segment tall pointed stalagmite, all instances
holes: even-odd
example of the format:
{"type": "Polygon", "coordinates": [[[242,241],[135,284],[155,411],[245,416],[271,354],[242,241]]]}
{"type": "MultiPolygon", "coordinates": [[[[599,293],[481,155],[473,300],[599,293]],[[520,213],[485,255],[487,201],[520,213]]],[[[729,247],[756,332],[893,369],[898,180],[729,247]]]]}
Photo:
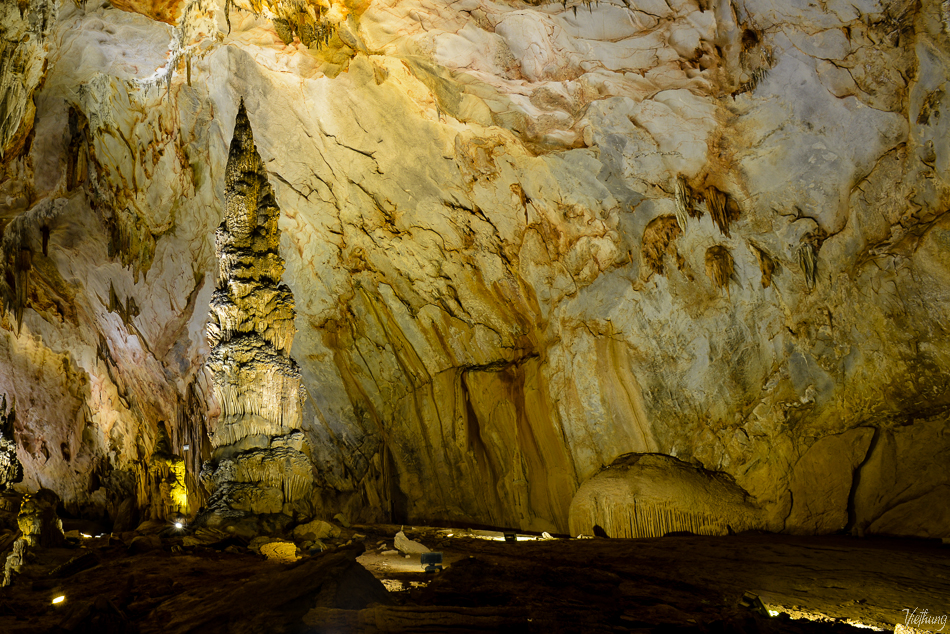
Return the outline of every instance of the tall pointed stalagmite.
{"type": "Polygon", "coordinates": [[[286,266],[279,252],[279,209],[254,142],[247,113],[242,100],[238,113],[225,174],[225,219],[216,232],[216,249],[219,260],[218,284],[212,299],[207,335],[212,350],[207,363],[221,414],[211,425],[212,460],[205,464],[200,478],[211,493],[206,521],[213,524],[246,516],[285,512],[290,514],[293,503],[310,496],[313,485],[312,465],[301,425],[301,381],[298,366],[289,355],[294,335],[295,304],[291,290],[280,280],[286,266]]]}

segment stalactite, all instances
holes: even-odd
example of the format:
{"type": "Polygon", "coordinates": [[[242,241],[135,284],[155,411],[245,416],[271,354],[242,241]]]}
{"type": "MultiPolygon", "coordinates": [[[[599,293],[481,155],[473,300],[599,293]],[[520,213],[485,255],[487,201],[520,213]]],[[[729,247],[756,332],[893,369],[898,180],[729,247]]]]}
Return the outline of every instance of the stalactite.
{"type": "Polygon", "coordinates": [[[109,301],[108,310],[117,314],[129,330],[138,333],[132,319],[140,314],[140,310],[133,296],[128,296],[124,304],[118,297],[113,284],[110,281],[109,301]]]}
{"type": "Polygon", "coordinates": [[[122,310],[122,306],[120,301],[118,298],[113,284],[110,281],[109,297],[109,301],[108,310],[111,312],[117,312],[122,310]]]}
{"type": "Polygon", "coordinates": [[[642,252],[644,261],[653,272],[662,275],[664,271],[663,257],[668,253],[675,258],[677,254],[674,242],[682,233],[676,218],[670,215],[656,217],[650,221],[644,230],[642,242],[642,252]]]}
{"type": "Polygon", "coordinates": [[[66,183],[67,191],[72,191],[85,181],[88,157],[88,134],[89,128],[88,121],[81,111],[71,105],[68,110],[68,118],[69,140],[65,153],[66,163],[66,183]]]}
{"type": "Polygon", "coordinates": [[[32,251],[27,247],[20,246],[17,254],[15,267],[16,275],[16,288],[15,313],[17,324],[17,333],[20,333],[24,311],[28,300],[28,292],[30,273],[32,266],[32,251]]]}
{"type": "Polygon", "coordinates": [[[319,36],[317,27],[309,22],[303,22],[298,28],[298,35],[302,43],[309,48],[315,43],[318,43],[319,36]]]}
{"type": "Polygon", "coordinates": [[[706,274],[716,285],[720,289],[728,289],[729,282],[734,272],[734,261],[731,254],[727,248],[721,245],[716,245],[707,249],[705,257],[705,268],[706,274]]]}
{"type": "Polygon", "coordinates": [[[283,41],[285,45],[290,45],[293,41],[294,36],[293,31],[288,20],[281,18],[273,18],[273,24],[276,32],[279,38],[283,41]]]}
{"type": "Polygon", "coordinates": [[[674,182],[674,194],[676,206],[676,216],[680,229],[685,232],[688,220],[692,214],[693,200],[691,188],[686,180],[683,176],[677,176],[674,182]]]}
{"type": "Polygon", "coordinates": [[[137,281],[140,273],[146,273],[150,268],[155,254],[156,242],[145,221],[133,209],[115,209],[106,223],[109,231],[108,255],[113,258],[117,257],[124,266],[132,267],[137,281]]]}
{"type": "Polygon", "coordinates": [[[274,9],[279,13],[272,21],[276,33],[285,45],[292,45],[295,36],[299,38],[302,44],[311,49],[318,49],[324,46],[328,46],[335,29],[333,23],[324,16],[325,9],[318,5],[310,5],[303,3],[287,3],[279,5],[274,9]]]}
{"type": "Polygon", "coordinates": [[[798,253],[800,267],[804,275],[806,281],[806,285],[809,291],[815,288],[817,277],[817,251],[814,245],[810,242],[806,242],[800,246],[798,253]]]}
{"type": "Polygon", "coordinates": [[[720,230],[723,235],[730,238],[730,224],[739,217],[738,208],[728,195],[712,185],[705,190],[705,197],[710,214],[714,222],[720,230]]]}
{"type": "Polygon", "coordinates": [[[107,363],[115,364],[114,359],[112,359],[111,352],[107,340],[100,332],[96,355],[99,359],[107,363]]]}
{"type": "Polygon", "coordinates": [[[755,90],[761,81],[765,79],[775,64],[772,48],[762,43],[763,34],[751,28],[746,28],[743,32],[741,41],[742,49],[740,53],[740,68],[750,79],[740,84],[732,94],[733,97],[755,90]]]}
{"type": "Polygon", "coordinates": [[[768,75],[770,68],[766,67],[760,67],[751,71],[749,80],[741,84],[737,90],[733,93],[733,96],[749,92],[753,92],[761,81],[765,79],[768,75]]]}
{"type": "Polygon", "coordinates": [[[776,266],[774,261],[769,254],[759,247],[753,244],[749,244],[751,249],[755,255],[758,261],[762,275],[761,279],[762,287],[767,289],[770,285],[776,266]]]}

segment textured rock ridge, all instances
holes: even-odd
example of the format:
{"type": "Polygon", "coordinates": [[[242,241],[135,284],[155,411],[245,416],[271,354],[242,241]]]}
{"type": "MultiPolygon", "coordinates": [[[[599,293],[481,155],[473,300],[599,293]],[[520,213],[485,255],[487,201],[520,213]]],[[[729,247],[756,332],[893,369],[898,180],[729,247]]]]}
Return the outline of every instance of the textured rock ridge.
{"type": "Polygon", "coordinates": [[[246,512],[253,514],[276,513],[293,508],[293,503],[306,499],[311,493],[313,478],[308,446],[301,431],[301,384],[299,368],[289,354],[295,332],[293,294],[280,280],[284,272],[284,262],[279,253],[280,233],[277,225],[280,212],[255,143],[243,100],[238,111],[225,174],[225,218],[216,234],[216,248],[219,259],[218,284],[212,298],[207,337],[212,349],[207,364],[212,376],[213,393],[221,408],[220,416],[210,427],[213,460],[204,466],[201,478],[211,493],[209,508],[220,517],[236,517],[246,512]]]}

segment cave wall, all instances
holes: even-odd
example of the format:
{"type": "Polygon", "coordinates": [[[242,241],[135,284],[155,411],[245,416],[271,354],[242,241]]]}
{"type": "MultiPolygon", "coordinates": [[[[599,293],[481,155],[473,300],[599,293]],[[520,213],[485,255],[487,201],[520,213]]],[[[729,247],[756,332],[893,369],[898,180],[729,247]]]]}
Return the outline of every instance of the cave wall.
{"type": "MultiPolygon", "coordinates": [[[[3,122],[3,138],[25,138],[3,157],[0,209],[4,223],[0,391],[14,403],[26,487],[49,486],[69,504],[112,513],[123,498],[150,503],[143,474],[163,423],[189,467],[193,511],[205,501],[193,480],[209,451],[205,429],[219,414],[203,364],[210,350],[203,334],[215,281],[214,231],[224,216],[224,170],[238,103],[244,98],[257,146],[280,207],[281,250],[297,310],[293,350],[305,386],[303,424],[321,489],[311,511],[377,520],[467,522],[565,532],[574,492],[621,454],[658,452],[733,478],[777,528],[797,532],[859,531],[937,535],[947,530],[946,478],[936,466],[946,449],[950,359],[946,318],[950,304],[950,149],[947,118],[950,15],[941,1],[792,2],[691,0],[572,3],[377,1],[272,3],[267,0],[89,3],[31,1],[23,6],[50,14],[44,37],[45,77],[1,97],[34,114],[30,134],[3,122]],[[901,469],[928,475],[900,489],[901,469]]],[[[26,46],[9,7],[2,23],[4,41],[26,46]]]]}

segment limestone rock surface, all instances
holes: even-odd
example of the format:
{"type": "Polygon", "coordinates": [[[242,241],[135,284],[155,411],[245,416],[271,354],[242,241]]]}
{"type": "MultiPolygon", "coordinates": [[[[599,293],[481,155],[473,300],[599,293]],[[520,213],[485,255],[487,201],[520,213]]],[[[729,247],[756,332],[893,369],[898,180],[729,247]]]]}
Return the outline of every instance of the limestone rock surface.
{"type": "Polygon", "coordinates": [[[947,523],[950,519],[945,497],[950,489],[950,473],[940,467],[941,458],[950,450],[950,431],[943,416],[913,424],[879,430],[873,440],[867,456],[857,472],[855,479],[853,512],[856,532],[929,537],[947,537],[947,523]]]}
{"type": "Polygon", "coordinates": [[[25,63],[0,68],[3,144],[25,142],[0,165],[0,295],[0,392],[17,404],[15,436],[26,489],[54,488],[67,507],[112,515],[130,498],[140,510],[159,504],[147,471],[164,422],[195,510],[226,487],[231,510],[282,513],[299,477],[318,492],[295,500],[299,515],[400,522],[436,520],[567,533],[574,497],[620,455],[662,454],[731,479],[768,518],[793,518],[776,529],[886,533],[950,536],[941,454],[950,409],[950,86],[950,14],[940,0],[780,3],[762,0],[551,2],[383,0],[278,3],[265,0],[87,3],[5,3],[2,39],[25,63]],[[245,219],[230,217],[228,150],[243,97],[260,169],[280,207],[277,237],[255,243],[245,219]],[[839,465],[825,464],[824,438],[853,438],[839,465]],[[215,241],[221,222],[261,258],[215,241]]]}
{"type": "Polygon", "coordinates": [[[858,466],[865,460],[874,432],[867,428],[851,430],[840,435],[826,436],[810,447],[794,466],[789,484],[792,500],[791,512],[785,521],[785,528],[791,532],[806,534],[822,534],[835,533],[846,528],[848,524],[849,496],[853,488],[854,475],[858,466]]]}

